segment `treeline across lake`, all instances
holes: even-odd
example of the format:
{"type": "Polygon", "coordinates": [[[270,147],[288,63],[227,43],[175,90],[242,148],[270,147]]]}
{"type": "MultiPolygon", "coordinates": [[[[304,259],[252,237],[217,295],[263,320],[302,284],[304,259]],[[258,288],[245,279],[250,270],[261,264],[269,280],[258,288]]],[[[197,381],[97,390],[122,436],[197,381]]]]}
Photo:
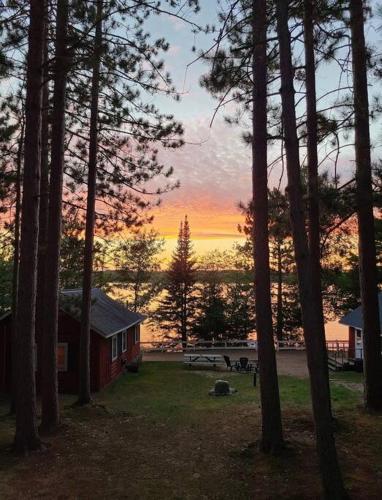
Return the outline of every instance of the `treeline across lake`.
{"type": "MultiPolygon", "coordinates": [[[[112,294],[133,309],[148,315],[145,329],[160,338],[168,336],[179,340],[204,339],[245,338],[256,330],[255,311],[255,286],[253,262],[253,249],[249,227],[244,225],[243,232],[248,236],[229,251],[213,250],[204,255],[196,256],[193,251],[189,224],[187,217],[181,224],[177,246],[169,263],[160,262],[161,241],[152,232],[139,234],[122,245],[125,257],[110,261],[119,265],[119,270],[95,272],[98,282],[110,290],[112,294]]],[[[351,232],[345,227],[326,239],[330,247],[326,258],[322,260],[322,287],[323,309],[326,322],[334,321],[359,303],[359,283],[356,250],[351,232]],[[346,242],[346,255],[343,250],[346,242]]],[[[271,299],[274,334],[279,341],[301,338],[302,332],[301,308],[298,295],[298,281],[290,233],[285,233],[282,243],[270,248],[276,258],[271,259],[271,299]]],[[[378,275],[382,276],[381,269],[378,265],[378,275]]]]}
{"type": "MultiPolygon", "coordinates": [[[[169,262],[163,260],[164,240],[153,230],[141,229],[126,237],[107,241],[96,239],[94,246],[94,269],[92,285],[100,287],[134,311],[146,314],[145,331],[153,338],[174,338],[180,340],[185,330],[187,339],[208,339],[245,338],[256,330],[255,311],[253,249],[251,238],[251,216],[245,207],[246,222],[240,229],[245,238],[235,244],[230,251],[213,250],[203,255],[196,256],[192,248],[192,237],[187,219],[182,222],[177,247],[169,262]],[[187,254],[182,249],[182,237],[187,239],[187,254]],[[180,326],[180,316],[187,327],[180,326]],[[179,296],[183,297],[183,303],[179,303],[179,296]]],[[[334,231],[329,227],[330,234],[323,234],[322,286],[323,306],[325,321],[332,321],[359,304],[359,289],[358,266],[354,237],[346,224],[334,231]]],[[[275,339],[284,340],[301,338],[302,332],[301,308],[298,296],[298,281],[288,220],[284,211],[283,221],[274,222],[272,228],[277,236],[270,247],[271,253],[270,269],[272,314],[275,339]],[[283,225],[282,239],[278,225],[283,225]]],[[[85,239],[68,223],[63,233],[61,251],[60,284],[63,289],[81,288],[83,274],[82,261],[85,239]]],[[[3,312],[10,308],[12,296],[12,253],[3,251],[0,272],[3,289],[0,306],[3,312]]],[[[376,219],[376,242],[382,241],[381,223],[376,219]]],[[[378,275],[382,275],[378,259],[378,275]]],[[[279,197],[287,205],[286,199],[279,197]]],[[[272,194],[275,199],[275,189],[272,194]]]]}

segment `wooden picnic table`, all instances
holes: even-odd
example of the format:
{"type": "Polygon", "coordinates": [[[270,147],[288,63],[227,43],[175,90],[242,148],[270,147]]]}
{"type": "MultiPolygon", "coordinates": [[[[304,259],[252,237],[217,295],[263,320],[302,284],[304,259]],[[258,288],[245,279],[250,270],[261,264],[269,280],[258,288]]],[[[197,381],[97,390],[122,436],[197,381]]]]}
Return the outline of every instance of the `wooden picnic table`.
{"type": "Polygon", "coordinates": [[[217,354],[212,354],[188,353],[184,355],[184,363],[190,366],[196,365],[207,366],[211,366],[216,367],[217,365],[221,365],[225,363],[223,355],[217,354]]]}

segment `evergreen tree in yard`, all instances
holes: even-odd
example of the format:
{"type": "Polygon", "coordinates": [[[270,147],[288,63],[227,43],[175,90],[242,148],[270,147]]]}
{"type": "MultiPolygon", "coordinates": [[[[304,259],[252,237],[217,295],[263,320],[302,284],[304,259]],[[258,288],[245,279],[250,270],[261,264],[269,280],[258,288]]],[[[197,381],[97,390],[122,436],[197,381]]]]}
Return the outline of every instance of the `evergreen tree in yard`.
{"type": "Polygon", "coordinates": [[[216,250],[209,252],[198,261],[198,269],[199,283],[197,289],[197,298],[196,302],[197,314],[193,331],[195,336],[206,340],[216,339],[227,340],[246,339],[250,333],[255,330],[253,281],[249,277],[249,272],[252,268],[252,256],[246,257],[244,245],[236,244],[231,251],[220,252],[216,250]]]}
{"type": "MultiPolygon", "coordinates": [[[[46,249],[42,254],[44,262],[40,263],[39,274],[45,283],[41,284],[43,300],[40,307],[50,311],[50,315],[41,313],[43,318],[42,322],[41,349],[41,370],[44,374],[41,383],[41,394],[42,420],[40,428],[46,432],[54,430],[59,422],[58,384],[56,355],[57,347],[59,302],[59,275],[60,249],[62,226],[62,200],[64,169],[65,123],[66,99],[66,85],[68,69],[68,56],[67,58],[69,4],[68,0],[58,0],[57,7],[54,82],[52,124],[51,155],[49,197],[49,207],[46,199],[46,208],[40,203],[40,232],[45,227],[41,246],[46,249]]],[[[41,186],[41,194],[45,194],[42,189],[48,189],[48,168],[41,168],[42,180],[45,176],[45,181],[41,186]]]]}
{"type": "Polygon", "coordinates": [[[90,322],[93,257],[95,218],[97,164],[99,125],[98,117],[99,111],[100,77],[102,49],[102,33],[103,27],[102,23],[104,8],[103,0],[97,0],[96,4],[95,29],[93,61],[91,87],[91,103],[88,163],[87,196],[87,203],[85,233],[85,241],[83,271],[82,296],[81,321],[80,350],[80,367],[78,404],[83,405],[87,404],[91,401],[90,386],[90,322]]]}
{"type": "Polygon", "coordinates": [[[363,318],[363,338],[365,389],[364,398],[366,408],[373,411],[382,411],[382,366],[380,324],[377,281],[377,271],[372,184],[371,159],[371,148],[370,137],[367,69],[368,54],[365,42],[364,27],[364,2],[360,0],[351,0],[349,4],[350,14],[354,99],[356,178],[356,194],[359,242],[359,266],[361,297],[363,318]]]}
{"type": "Polygon", "coordinates": [[[157,310],[155,314],[155,318],[159,323],[162,329],[169,332],[175,332],[185,345],[191,331],[195,316],[195,262],[190,235],[190,227],[186,216],[184,220],[180,225],[177,247],[173,254],[167,275],[167,283],[165,286],[165,296],[160,302],[157,310]]]}
{"type": "Polygon", "coordinates": [[[26,93],[25,147],[21,233],[20,242],[20,266],[18,282],[18,305],[16,313],[16,321],[15,342],[18,355],[16,387],[16,431],[14,444],[16,451],[26,452],[40,448],[41,444],[37,429],[36,394],[34,357],[35,327],[35,316],[37,273],[38,218],[39,206],[40,142],[41,117],[42,101],[42,78],[44,35],[44,23],[45,1],[35,0],[30,2],[30,20],[28,36],[28,51],[26,93]]]}
{"type": "Polygon", "coordinates": [[[227,327],[226,336],[227,339],[247,339],[249,334],[255,330],[254,299],[253,283],[243,283],[238,275],[238,278],[231,283],[227,284],[226,292],[225,311],[227,327]]]}
{"type": "Polygon", "coordinates": [[[296,114],[294,94],[294,72],[292,64],[291,37],[289,26],[289,15],[288,2],[277,0],[276,5],[277,33],[279,42],[281,83],[282,115],[285,139],[288,180],[288,192],[290,216],[298,276],[301,306],[310,380],[317,446],[325,498],[345,498],[346,496],[338,461],[332,425],[330,394],[325,341],[325,335],[322,308],[317,298],[312,277],[312,267],[305,224],[298,136],[296,130],[296,114]]]}
{"type": "Polygon", "coordinates": [[[219,280],[213,277],[210,281],[204,284],[200,291],[197,302],[197,309],[198,311],[193,328],[193,334],[203,340],[221,340],[225,338],[228,326],[226,315],[226,304],[223,295],[223,288],[219,280]]]}

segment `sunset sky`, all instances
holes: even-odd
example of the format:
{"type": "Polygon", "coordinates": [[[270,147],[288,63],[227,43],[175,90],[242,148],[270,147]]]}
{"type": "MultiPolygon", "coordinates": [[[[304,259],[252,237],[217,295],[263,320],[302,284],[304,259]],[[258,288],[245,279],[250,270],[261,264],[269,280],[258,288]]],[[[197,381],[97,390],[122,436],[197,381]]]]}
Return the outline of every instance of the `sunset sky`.
{"type": "MultiPolygon", "coordinates": [[[[167,241],[167,252],[174,247],[180,220],[188,214],[196,250],[200,252],[215,248],[225,249],[231,247],[234,241],[241,238],[236,226],[243,221],[237,203],[249,201],[251,194],[251,156],[249,147],[244,144],[241,138],[244,129],[226,124],[222,112],[218,113],[211,128],[210,123],[217,103],[199,84],[201,75],[207,71],[207,66],[200,61],[193,62],[197,54],[191,50],[194,45],[198,50],[210,48],[214,35],[193,34],[190,26],[177,19],[156,15],[147,26],[153,37],[165,36],[170,43],[170,49],[165,58],[166,65],[182,97],[179,103],[164,96],[156,97],[153,101],[163,112],[171,112],[184,125],[186,146],[178,150],[162,152],[161,158],[176,169],[174,177],[180,181],[180,188],[163,196],[161,207],[155,210],[154,226],[167,241]]],[[[317,73],[318,95],[322,95],[341,81],[337,68],[323,65],[317,73]]],[[[200,25],[216,24],[217,14],[216,1],[201,0],[201,14],[189,17],[200,25]]],[[[344,148],[338,166],[343,181],[349,179],[353,169],[353,147],[344,148]]],[[[368,41],[380,44],[381,34],[372,26],[367,26],[368,41]]],[[[380,123],[371,127],[379,141],[375,142],[375,150],[380,153],[380,123]]],[[[281,169],[276,167],[269,175],[270,185],[277,183],[281,169]]],[[[320,145],[319,154],[324,157],[330,145],[320,145]]],[[[332,168],[333,160],[327,160],[324,168],[332,168]]],[[[270,148],[269,157],[278,155],[280,150],[274,151],[270,148]]],[[[322,108],[326,105],[325,99],[320,101],[322,108]]]]}
{"type": "MultiPolygon", "coordinates": [[[[200,77],[208,67],[199,61],[187,67],[197,56],[192,50],[193,44],[199,49],[209,47],[213,37],[192,34],[190,27],[178,20],[159,16],[148,23],[153,36],[166,36],[171,46],[166,58],[167,67],[182,97],[180,102],[175,102],[168,98],[160,97],[153,101],[164,111],[174,113],[175,117],[184,124],[186,145],[179,150],[162,152],[161,158],[175,169],[174,178],[179,179],[181,187],[162,197],[162,205],[154,211],[155,217],[154,226],[167,241],[168,251],[173,248],[181,219],[187,214],[190,222],[195,249],[202,253],[212,248],[225,249],[231,247],[234,241],[241,238],[236,226],[243,220],[238,209],[238,203],[249,199],[251,190],[250,151],[243,143],[240,136],[242,131],[227,125],[221,116],[210,126],[216,103],[199,84],[200,77]]],[[[216,22],[216,3],[209,1],[202,1],[202,11],[200,15],[191,17],[197,22],[203,24],[216,22]]]]}

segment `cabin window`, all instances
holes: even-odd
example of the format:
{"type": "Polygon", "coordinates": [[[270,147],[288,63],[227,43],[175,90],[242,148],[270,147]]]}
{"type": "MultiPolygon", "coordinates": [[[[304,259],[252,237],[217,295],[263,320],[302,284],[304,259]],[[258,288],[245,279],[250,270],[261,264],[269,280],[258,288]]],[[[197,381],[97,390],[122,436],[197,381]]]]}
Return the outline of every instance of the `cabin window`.
{"type": "Polygon", "coordinates": [[[134,328],[134,344],[138,343],[140,340],[140,334],[139,325],[136,325],[134,328]]]}
{"type": "Polygon", "coordinates": [[[66,343],[58,343],[57,346],[56,354],[57,366],[57,370],[62,372],[67,371],[68,367],[68,344],[66,343]]]}
{"type": "Polygon", "coordinates": [[[125,352],[127,349],[127,331],[123,331],[122,334],[122,352],[125,352]]]}
{"type": "Polygon", "coordinates": [[[358,329],[356,329],[356,335],[357,339],[358,339],[360,340],[362,336],[362,330],[358,329]]]}
{"type": "Polygon", "coordinates": [[[118,356],[118,342],[117,335],[116,335],[112,337],[112,361],[114,361],[118,356]]]}

